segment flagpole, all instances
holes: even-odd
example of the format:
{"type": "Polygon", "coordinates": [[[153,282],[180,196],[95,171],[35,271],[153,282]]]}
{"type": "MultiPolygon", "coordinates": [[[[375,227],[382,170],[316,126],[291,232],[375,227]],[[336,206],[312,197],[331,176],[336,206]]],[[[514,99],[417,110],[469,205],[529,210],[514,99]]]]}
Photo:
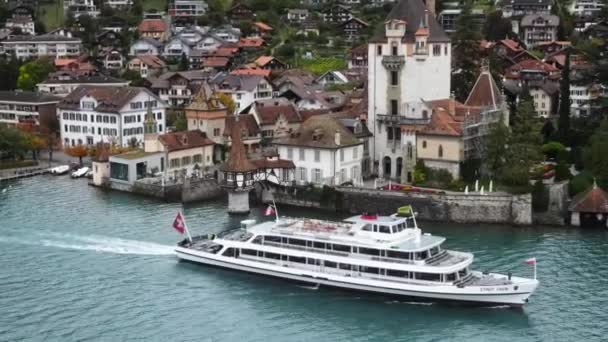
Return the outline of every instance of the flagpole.
{"type": "Polygon", "coordinates": [[[271,201],[273,201],[273,205],[275,213],[275,220],[277,224],[279,221],[279,219],[278,210],[274,199],[271,201]]]}
{"type": "Polygon", "coordinates": [[[185,231],[191,243],[193,242],[193,240],[188,229],[184,214],[180,211],[180,216],[181,216],[184,223],[184,225],[185,231]]]}
{"type": "Polygon", "coordinates": [[[537,277],[537,261],[535,258],[534,263],[534,278],[536,281],[537,277]]]}

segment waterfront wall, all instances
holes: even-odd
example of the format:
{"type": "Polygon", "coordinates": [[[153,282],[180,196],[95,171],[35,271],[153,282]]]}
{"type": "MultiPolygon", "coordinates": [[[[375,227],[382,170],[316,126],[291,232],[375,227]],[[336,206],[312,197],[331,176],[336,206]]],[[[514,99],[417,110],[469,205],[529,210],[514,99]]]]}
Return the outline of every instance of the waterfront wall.
{"type": "Polygon", "coordinates": [[[555,184],[546,184],[549,195],[549,202],[547,211],[539,213],[534,211],[533,215],[533,221],[535,224],[552,225],[566,225],[566,218],[568,215],[567,207],[569,202],[568,181],[555,184]]]}
{"type": "Polygon", "coordinates": [[[132,185],[125,183],[115,182],[111,182],[109,187],[114,190],[129,192],[139,194],[144,196],[153,197],[171,202],[191,202],[208,200],[222,196],[224,192],[215,179],[209,178],[193,179],[185,179],[183,184],[168,184],[162,185],[157,183],[143,182],[138,181],[132,185]]]}
{"type": "MultiPolygon", "coordinates": [[[[273,198],[281,204],[324,209],[355,214],[366,212],[370,213],[389,214],[395,213],[399,207],[409,204],[413,206],[417,213],[417,217],[423,220],[466,223],[490,223],[524,225],[532,225],[532,206],[531,195],[513,195],[502,193],[494,193],[485,195],[457,193],[443,194],[413,193],[344,187],[338,187],[331,203],[323,203],[319,200],[309,199],[304,199],[296,193],[274,189],[273,198]]],[[[261,197],[269,198],[268,194],[261,197]]]]}

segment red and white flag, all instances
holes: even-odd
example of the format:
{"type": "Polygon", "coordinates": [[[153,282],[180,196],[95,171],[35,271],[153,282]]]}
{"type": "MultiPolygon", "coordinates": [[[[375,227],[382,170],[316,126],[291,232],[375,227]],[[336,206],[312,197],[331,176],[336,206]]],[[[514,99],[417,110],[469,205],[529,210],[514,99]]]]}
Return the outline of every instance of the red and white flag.
{"type": "Polygon", "coordinates": [[[275,214],[275,211],[273,206],[271,205],[269,205],[265,211],[264,215],[266,216],[270,216],[275,214]]]}
{"type": "Polygon", "coordinates": [[[525,260],[525,263],[531,265],[535,265],[536,263],[536,258],[534,258],[536,257],[525,260]]]}
{"type": "Polygon", "coordinates": [[[184,234],[185,230],[185,223],[182,216],[180,212],[178,212],[176,217],[173,223],[173,228],[181,234],[184,234]]]}

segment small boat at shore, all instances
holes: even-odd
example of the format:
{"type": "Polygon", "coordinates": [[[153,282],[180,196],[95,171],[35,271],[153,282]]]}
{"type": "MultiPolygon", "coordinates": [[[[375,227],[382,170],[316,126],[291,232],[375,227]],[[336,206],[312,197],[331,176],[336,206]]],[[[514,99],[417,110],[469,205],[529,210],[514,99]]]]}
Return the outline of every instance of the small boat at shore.
{"type": "Polygon", "coordinates": [[[74,178],[80,178],[86,176],[86,175],[90,170],[90,168],[88,167],[82,167],[77,170],[73,172],[72,171],[71,177],[74,178]]]}
{"type": "Polygon", "coordinates": [[[62,165],[50,169],[50,173],[53,175],[62,175],[66,174],[70,171],[71,167],[68,165],[62,165]]]}
{"type": "Polygon", "coordinates": [[[414,210],[409,206],[401,208],[398,213],[390,216],[366,215],[353,216],[341,222],[335,222],[304,218],[279,218],[275,206],[267,208],[266,215],[276,214],[276,220],[257,224],[252,219],[241,222],[244,227],[220,233],[191,237],[180,212],[172,226],[181,233],[187,233],[188,238],[178,243],[175,250],[178,258],[182,260],[289,280],[316,286],[324,286],[382,294],[418,300],[445,301],[488,306],[505,305],[515,307],[523,306],[539,284],[536,278],[536,258],[528,259],[526,263],[534,266],[534,278],[517,277],[507,274],[474,271],[470,269],[474,257],[472,253],[443,249],[445,238],[422,232],[416,223],[414,210]]]}

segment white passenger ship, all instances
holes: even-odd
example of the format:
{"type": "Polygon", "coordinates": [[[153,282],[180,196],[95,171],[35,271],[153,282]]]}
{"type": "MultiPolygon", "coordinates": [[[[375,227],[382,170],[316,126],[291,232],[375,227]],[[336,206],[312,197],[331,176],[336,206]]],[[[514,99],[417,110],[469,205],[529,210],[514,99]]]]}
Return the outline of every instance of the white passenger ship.
{"type": "Polygon", "coordinates": [[[516,277],[510,275],[472,271],[469,268],[473,261],[473,254],[442,249],[445,238],[422,233],[418,227],[411,211],[406,217],[365,215],[351,217],[342,222],[333,222],[311,219],[284,218],[258,224],[253,220],[243,221],[244,227],[224,232],[218,235],[199,236],[181,241],[175,249],[179,259],[318,285],[408,297],[416,299],[456,301],[487,305],[523,306],[539,284],[536,279],[516,277]]]}

